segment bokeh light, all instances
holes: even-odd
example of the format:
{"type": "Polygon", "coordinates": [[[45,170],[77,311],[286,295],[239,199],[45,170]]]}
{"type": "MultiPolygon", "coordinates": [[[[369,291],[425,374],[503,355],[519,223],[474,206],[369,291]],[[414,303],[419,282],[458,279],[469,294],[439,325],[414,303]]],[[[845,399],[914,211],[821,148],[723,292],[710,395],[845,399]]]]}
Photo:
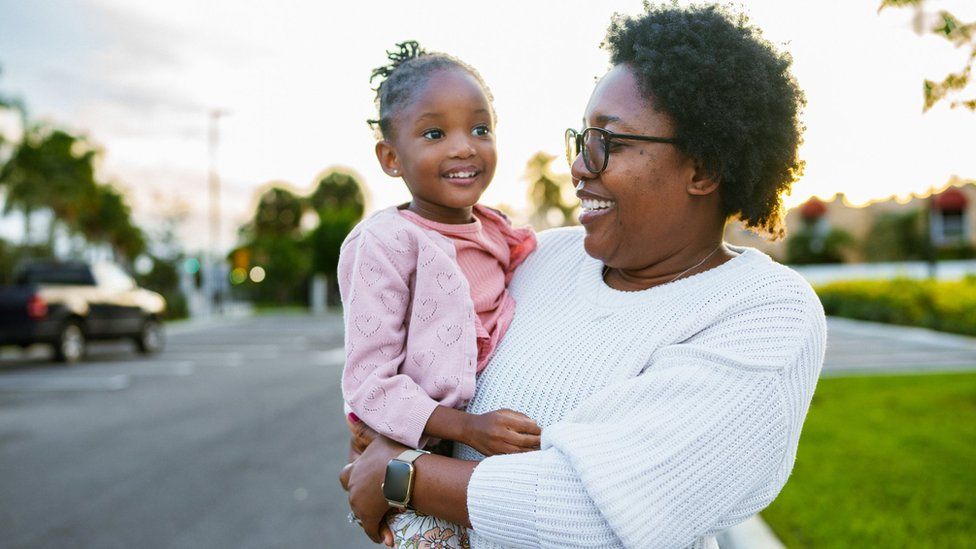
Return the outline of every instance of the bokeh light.
{"type": "Polygon", "coordinates": [[[187,258],[184,262],[184,270],[189,274],[195,274],[199,271],[201,266],[199,260],[191,257],[192,258],[187,258]]]}
{"type": "Polygon", "coordinates": [[[244,282],[248,277],[247,271],[243,268],[236,268],[231,271],[230,276],[231,283],[236,285],[244,282]]]}
{"type": "Polygon", "coordinates": [[[249,275],[251,280],[256,283],[259,283],[265,280],[266,274],[265,270],[261,266],[256,266],[251,268],[249,275]]]}

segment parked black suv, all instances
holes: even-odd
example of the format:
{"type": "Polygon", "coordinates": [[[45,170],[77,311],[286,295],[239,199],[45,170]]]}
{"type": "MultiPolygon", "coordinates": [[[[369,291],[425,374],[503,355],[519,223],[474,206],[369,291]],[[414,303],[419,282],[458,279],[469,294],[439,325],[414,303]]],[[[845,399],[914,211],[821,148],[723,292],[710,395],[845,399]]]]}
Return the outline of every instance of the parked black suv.
{"type": "Polygon", "coordinates": [[[132,338],[141,353],[159,352],[164,344],[164,333],[161,318],[167,304],[161,295],[138,287],[132,278],[116,265],[109,262],[90,264],[79,262],[34,261],[25,265],[16,276],[14,286],[0,288],[0,345],[19,345],[25,347],[35,343],[50,343],[58,360],[71,363],[82,359],[89,340],[132,338]]]}

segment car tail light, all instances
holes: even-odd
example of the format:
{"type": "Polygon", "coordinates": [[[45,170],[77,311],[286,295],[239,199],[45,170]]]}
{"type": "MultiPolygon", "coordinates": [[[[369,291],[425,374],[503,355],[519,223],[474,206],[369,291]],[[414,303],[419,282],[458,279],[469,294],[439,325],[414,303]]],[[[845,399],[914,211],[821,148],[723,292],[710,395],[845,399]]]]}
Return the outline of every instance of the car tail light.
{"type": "Polygon", "coordinates": [[[48,307],[46,302],[39,295],[35,294],[28,299],[27,306],[27,313],[30,318],[36,320],[44,319],[48,312],[48,307]]]}

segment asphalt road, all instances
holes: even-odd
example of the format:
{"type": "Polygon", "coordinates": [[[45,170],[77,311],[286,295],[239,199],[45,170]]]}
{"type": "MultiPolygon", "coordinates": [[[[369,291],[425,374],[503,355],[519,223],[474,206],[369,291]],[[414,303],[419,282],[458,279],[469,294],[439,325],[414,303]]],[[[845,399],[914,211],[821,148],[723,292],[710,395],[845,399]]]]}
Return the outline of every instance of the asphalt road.
{"type": "Polygon", "coordinates": [[[154,358],[141,358],[128,342],[94,345],[86,362],[69,367],[48,363],[37,349],[25,355],[7,349],[0,356],[0,548],[340,548],[376,547],[357,529],[346,524],[346,498],[336,479],[348,448],[339,387],[342,356],[341,322],[338,317],[263,316],[172,327],[166,350],[154,358]]]}

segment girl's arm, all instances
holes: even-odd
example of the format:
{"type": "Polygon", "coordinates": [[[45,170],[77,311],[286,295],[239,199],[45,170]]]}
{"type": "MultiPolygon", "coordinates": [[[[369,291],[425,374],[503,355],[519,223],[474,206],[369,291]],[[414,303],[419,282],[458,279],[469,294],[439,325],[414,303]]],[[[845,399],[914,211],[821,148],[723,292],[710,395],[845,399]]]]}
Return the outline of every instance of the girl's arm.
{"type": "Polygon", "coordinates": [[[431,415],[424,430],[425,436],[455,441],[468,445],[485,456],[522,452],[540,449],[541,430],[535,421],[521,413],[506,409],[497,410],[483,414],[472,414],[439,405],[431,415]]]}
{"type": "Polygon", "coordinates": [[[339,280],[342,297],[345,334],[346,360],[342,378],[342,396],[356,414],[379,432],[414,447],[421,446],[424,427],[438,403],[427,395],[410,377],[399,372],[406,356],[407,320],[411,291],[405,274],[415,268],[416,256],[408,253],[395,254],[390,251],[389,236],[375,234],[373,230],[365,228],[344,243],[339,260],[339,280]]]}

